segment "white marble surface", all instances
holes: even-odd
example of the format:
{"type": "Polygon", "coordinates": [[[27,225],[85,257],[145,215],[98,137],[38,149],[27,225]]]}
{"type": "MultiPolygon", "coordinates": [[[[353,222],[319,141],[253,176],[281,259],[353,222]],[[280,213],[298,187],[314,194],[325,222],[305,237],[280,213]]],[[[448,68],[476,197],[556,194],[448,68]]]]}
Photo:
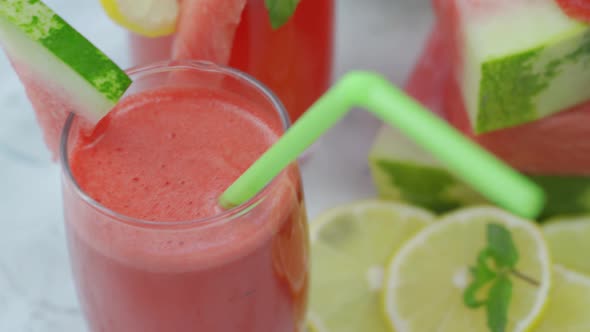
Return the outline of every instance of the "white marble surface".
{"type": "MultiPolygon", "coordinates": [[[[4,55],[0,53],[0,113],[4,120],[0,121],[0,288],[0,332],[77,332],[85,330],[71,282],[62,222],[62,208],[58,166],[51,163],[24,92],[4,55]]],[[[335,64],[335,78],[350,69],[368,69],[380,71],[398,85],[404,81],[431,25],[430,0],[337,0],[337,46],[335,64]]],[[[367,152],[379,123],[369,115],[357,110],[353,112],[325,136],[311,160],[303,166],[305,188],[310,216],[313,217],[326,208],[356,199],[370,197],[374,195],[366,161],[367,152]]],[[[98,0],[47,0],[47,2],[123,67],[128,65],[124,32],[108,20],[99,8],[98,0]]]]}

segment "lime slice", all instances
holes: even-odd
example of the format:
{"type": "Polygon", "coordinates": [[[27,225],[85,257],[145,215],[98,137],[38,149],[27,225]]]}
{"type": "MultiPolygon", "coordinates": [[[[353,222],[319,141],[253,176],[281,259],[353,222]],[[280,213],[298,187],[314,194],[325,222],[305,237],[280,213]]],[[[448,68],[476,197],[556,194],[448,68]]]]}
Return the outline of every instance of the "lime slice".
{"type": "Polygon", "coordinates": [[[143,36],[152,37],[156,37],[168,35],[174,33],[179,12],[179,5],[177,0],[101,0],[101,3],[106,12],[113,21],[131,31],[143,36]]]}
{"type": "Polygon", "coordinates": [[[590,279],[589,277],[567,269],[559,265],[554,265],[553,270],[552,290],[551,290],[549,303],[544,315],[534,332],[585,332],[590,331],[590,279]]]}
{"type": "Polygon", "coordinates": [[[433,217],[429,212],[403,204],[377,201],[364,201],[336,208],[323,214],[311,224],[312,259],[311,264],[310,319],[316,331],[329,332],[390,331],[381,313],[380,294],[382,286],[384,264],[399,247],[421,229],[433,221],[433,217]]]}
{"type": "Polygon", "coordinates": [[[118,66],[41,1],[37,0],[1,0],[0,5],[0,41],[18,74],[37,113],[37,118],[44,131],[44,136],[50,148],[56,153],[60,133],[67,115],[71,112],[78,114],[92,124],[98,122],[119,100],[131,83],[131,79],[118,66]]]}
{"type": "Polygon", "coordinates": [[[590,260],[587,255],[590,251],[590,217],[578,217],[574,218],[569,218],[553,219],[543,226],[543,231],[550,249],[551,255],[554,262],[581,273],[590,274],[590,260]]]}
{"type": "Polygon", "coordinates": [[[498,209],[490,207],[475,207],[449,214],[440,221],[426,228],[405,244],[391,261],[387,269],[387,278],[385,283],[384,298],[386,315],[396,332],[423,332],[427,331],[450,332],[488,332],[485,309],[468,309],[463,302],[463,294],[471,279],[468,267],[475,263],[479,251],[486,246],[486,228],[489,223],[495,223],[503,225],[510,231],[520,256],[517,266],[517,270],[538,281],[540,286],[534,286],[513,277],[513,295],[509,310],[509,322],[506,332],[528,331],[540,315],[545,305],[550,287],[551,267],[548,250],[540,231],[532,222],[518,218],[498,209]]]}

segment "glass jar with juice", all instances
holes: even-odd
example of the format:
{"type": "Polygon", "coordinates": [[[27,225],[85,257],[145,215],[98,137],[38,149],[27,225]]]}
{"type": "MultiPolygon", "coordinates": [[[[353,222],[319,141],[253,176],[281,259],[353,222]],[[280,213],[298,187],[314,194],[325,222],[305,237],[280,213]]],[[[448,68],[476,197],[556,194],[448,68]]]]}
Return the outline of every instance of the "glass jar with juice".
{"type": "MultiPolygon", "coordinates": [[[[253,76],[269,87],[282,101],[289,113],[291,121],[296,121],[299,117],[329,86],[332,72],[334,21],[334,0],[302,0],[290,20],[278,29],[273,29],[270,22],[264,0],[248,0],[242,14],[242,18],[236,32],[229,65],[253,76]]],[[[171,48],[174,36],[151,38],[130,34],[131,56],[134,65],[143,65],[170,58],[171,48]]]]}

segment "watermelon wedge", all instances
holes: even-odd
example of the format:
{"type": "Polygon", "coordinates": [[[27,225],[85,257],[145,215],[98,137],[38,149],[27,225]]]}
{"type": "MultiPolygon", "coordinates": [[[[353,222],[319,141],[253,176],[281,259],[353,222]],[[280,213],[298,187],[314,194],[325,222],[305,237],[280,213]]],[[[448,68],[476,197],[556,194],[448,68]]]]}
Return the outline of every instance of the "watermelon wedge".
{"type": "MultiPolygon", "coordinates": [[[[412,93],[432,110],[444,116],[452,125],[515,168],[528,174],[573,176],[590,175],[590,101],[538,121],[485,134],[478,135],[474,133],[465,107],[458,83],[454,80],[452,66],[453,48],[444,46],[452,41],[452,35],[447,38],[431,38],[427,47],[421,56],[413,75],[409,80],[418,90],[421,83],[424,87],[422,92],[412,93]],[[437,68],[447,77],[431,79],[427,69],[421,69],[420,67],[437,68]],[[432,61],[424,61],[425,56],[432,61]],[[444,95],[442,104],[440,95],[444,95]],[[442,105],[440,109],[436,109],[437,105],[442,105]],[[439,82],[435,87],[433,82],[439,82]]],[[[436,29],[432,35],[445,34],[444,30],[436,29]]]]}
{"type": "Polygon", "coordinates": [[[437,15],[448,34],[448,39],[452,48],[454,69],[473,133],[481,134],[536,121],[580,104],[590,99],[590,30],[590,26],[567,16],[554,0],[436,0],[437,15]]]}
{"type": "MultiPolygon", "coordinates": [[[[558,113],[533,122],[484,134],[477,134],[474,130],[465,105],[464,96],[455,75],[458,71],[450,68],[454,66],[461,66],[461,56],[453,45],[456,45],[455,25],[457,12],[452,6],[455,1],[438,0],[435,2],[437,13],[446,15],[444,19],[439,19],[438,26],[444,26],[434,33],[445,34],[445,38],[441,38],[434,40],[441,45],[428,47],[443,50],[438,53],[423,54],[422,57],[430,57],[440,70],[447,73],[448,77],[436,89],[428,85],[427,90],[438,89],[439,93],[425,99],[440,98],[440,93],[444,94],[444,104],[443,109],[438,111],[454,126],[512,166],[528,174],[572,176],[590,175],[590,107],[590,103],[586,102],[579,105],[562,110],[558,113]],[[445,20],[446,24],[440,23],[445,20]]],[[[422,81],[428,82],[428,78],[423,76],[422,81]]],[[[421,80],[418,76],[409,80],[421,80]]]]}
{"type": "MultiPolygon", "coordinates": [[[[389,126],[383,126],[380,131],[375,141],[369,157],[369,164],[375,186],[381,199],[406,202],[426,208],[436,213],[445,213],[461,207],[489,203],[475,190],[448,170],[431,155],[399,132],[389,126]]],[[[557,216],[590,214],[590,176],[549,176],[529,175],[530,179],[538,184],[545,192],[547,196],[547,201],[539,220],[557,216]]]]}
{"type": "Polygon", "coordinates": [[[172,55],[174,59],[181,60],[191,59],[209,61],[220,64],[227,64],[230,58],[235,32],[241,20],[242,12],[247,0],[182,0],[179,20],[177,26],[177,33],[172,48],[172,55]]]}
{"type": "Polygon", "coordinates": [[[86,121],[89,129],[106,114],[125,92],[131,83],[130,78],[114,63],[41,1],[37,0],[1,0],[0,5],[0,43],[3,47],[26,90],[28,96],[36,112],[38,121],[43,130],[46,143],[52,152],[55,160],[58,153],[58,141],[67,115],[72,112],[77,114],[86,121]]]}

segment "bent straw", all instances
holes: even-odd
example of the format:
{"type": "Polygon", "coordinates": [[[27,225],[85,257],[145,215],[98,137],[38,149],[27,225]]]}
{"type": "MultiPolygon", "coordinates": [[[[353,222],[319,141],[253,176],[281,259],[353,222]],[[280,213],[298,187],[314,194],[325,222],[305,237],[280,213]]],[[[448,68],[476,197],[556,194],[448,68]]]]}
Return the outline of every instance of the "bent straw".
{"type": "Polygon", "coordinates": [[[523,217],[533,219],[539,215],[544,205],[545,196],[541,188],[519,173],[465,137],[404,93],[390,84],[387,80],[377,74],[360,71],[355,71],[347,74],[341,79],[324,95],[265,153],[224,192],[220,198],[220,205],[227,209],[241,204],[252,198],[259,192],[277,175],[338,121],[353,107],[363,107],[385,122],[397,128],[424,148],[429,151],[455,174],[477,190],[491,201],[508,210],[523,217]]]}

